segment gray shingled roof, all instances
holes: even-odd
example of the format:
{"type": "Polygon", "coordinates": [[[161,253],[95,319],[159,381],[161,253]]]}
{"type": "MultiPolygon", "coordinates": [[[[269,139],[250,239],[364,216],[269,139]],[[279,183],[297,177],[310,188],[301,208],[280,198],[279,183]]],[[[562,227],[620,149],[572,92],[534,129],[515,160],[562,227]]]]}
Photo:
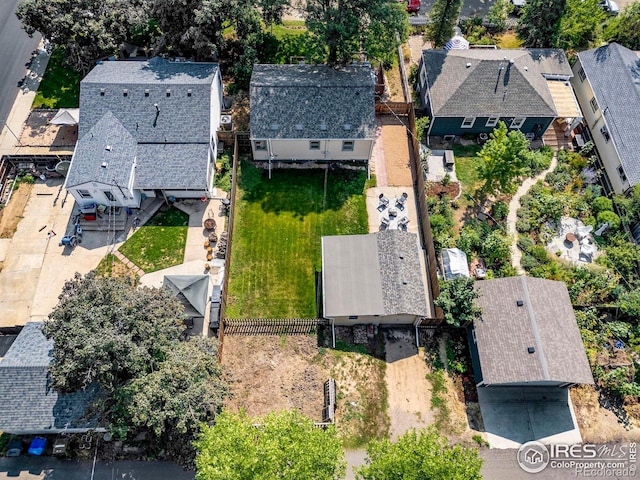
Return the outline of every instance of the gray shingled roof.
{"type": "Polygon", "coordinates": [[[605,121],[608,127],[608,131],[617,150],[626,175],[631,185],[640,183],[640,139],[637,126],[640,122],[640,60],[636,53],[616,43],[612,43],[605,46],[582,52],[578,54],[582,67],[591,86],[599,106],[605,112],[605,121]]]}
{"type": "Polygon", "coordinates": [[[208,143],[210,133],[211,87],[218,69],[218,64],[206,63],[170,62],[160,58],[154,58],[147,62],[131,61],[104,62],[95,66],[80,84],[80,110],[79,139],[83,136],[110,110],[127,130],[141,143],[208,143]],[[127,89],[127,97],[123,92],[127,89]]]}
{"type": "Polygon", "coordinates": [[[468,50],[424,50],[421,56],[426,67],[433,114],[439,117],[476,117],[501,116],[552,117],[556,116],[556,109],[545,78],[550,75],[572,76],[572,71],[563,51],[555,49],[472,49],[468,50]]]}
{"type": "Polygon", "coordinates": [[[52,356],[53,341],[45,338],[41,331],[42,322],[31,322],[26,324],[16,340],[0,363],[0,390],[3,400],[0,410],[0,430],[11,433],[44,433],[67,427],[71,429],[88,429],[97,427],[96,418],[84,418],[88,406],[98,393],[95,387],[77,393],[61,395],[51,388],[48,370],[52,356]]]}
{"type": "Polygon", "coordinates": [[[340,317],[354,315],[386,315],[405,314],[423,316],[428,316],[427,295],[421,272],[419,245],[415,234],[401,231],[392,230],[364,235],[322,236],[323,277],[324,285],[324,315],[328,317],[340,317]]]}
{"type": "Polygon", "coordinates": [[[130,177],[136,154],[136,141],[111,112],[107,112],[93,127],[88,133],[78,141],[72,162],[66,180],[66,186],[71,187],[90,182],[102,183],[106,185],[114,185],[114,181],[121,186],[125,186],[129,184],[130,177]]]}
{"type": "Polygon", "coordinates": [[[134,188],[146,190],[161,189],[207,189],[207,162],[209,151],[209,144],[138,144],[137,149],[137,158],[134,188]]]}
{"type": "Polygon", "coordinates": [[[360,139],[375,137],[374,86],[374,78],[371,68],[367,66],[350,66],[335,70],[325,65],[304,65],[254,65],[250,88],[251,118],[251,137],[256,139],[277,138],[301,139],[312,138],[360,139]]]}
{"type": "Polygon", "coordinates": [[[534,382],[561,382],[593,384],[593,379],[566,286],[561,282],[523,276],[481,281],[474,284],[481,294],[476,303],[482,310],[482,318],[474,323],[476,342],[484,383],[489,385],[534,382]],[[535,353],[528,353],[528,347],[534,347],[535,353]],[[517,306],[517,300],[523,300],[523,306],[517,306]]]}

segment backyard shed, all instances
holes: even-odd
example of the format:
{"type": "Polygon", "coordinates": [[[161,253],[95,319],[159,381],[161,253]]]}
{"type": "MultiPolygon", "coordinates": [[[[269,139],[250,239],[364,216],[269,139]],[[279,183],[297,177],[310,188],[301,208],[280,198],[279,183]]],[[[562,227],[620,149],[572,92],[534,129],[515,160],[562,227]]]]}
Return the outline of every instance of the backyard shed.
{"type": "Polygon", "coordinates": [[[464,276],[469,277],[470,275],[466,253],[458,248],[451,248],[449,249],[443,249],[441,254],[442,258],[442,264],[444,279],[449,280],[456,277],[464,276]]]}
{"type": "Polygon", "coordinates": [[[322,236],[322,264],[323,316],[332,321],[334,325],[350,325],[367,323],[382,324],[416,324],[422,317],[431,317],[433,310],[423,266],[421,259],[422,254],[416,234],[398,230],[388,230],[364,235],[322,236]]]}

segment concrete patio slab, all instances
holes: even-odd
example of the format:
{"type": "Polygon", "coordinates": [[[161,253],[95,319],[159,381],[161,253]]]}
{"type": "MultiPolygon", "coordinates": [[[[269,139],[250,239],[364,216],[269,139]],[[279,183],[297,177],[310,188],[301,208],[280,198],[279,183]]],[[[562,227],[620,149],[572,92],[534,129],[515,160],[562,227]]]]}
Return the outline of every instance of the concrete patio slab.
{"type": "Polygon", "coordinates": [[[407,206],[404,212],[400,212],[401,216],[408,215],[409,221],[407,228],[407,232],[418,233],[418,221],[416,211],[416,205],[415,198],[412,187],[395,187],[388,186],[384,187],[376,187],[368,189],[366,193],[366,201],[370,234],[381,230],[380,217],[380,213],[378,209],[379,203],[379,195],[382,194],[392,202],[395,198],[400,197],[404,192],[408,195],[406,203],[407,206]]]}
{"type": "Polygon", "coordinates": [[[525,442],[535,440],[548,444],[553,443],[573,444],[583,442],[578,428],[567,390],[556,387],[490,387],[478,389],[478,397],[487,437],[491,448],[517,448],[525,442]]]}

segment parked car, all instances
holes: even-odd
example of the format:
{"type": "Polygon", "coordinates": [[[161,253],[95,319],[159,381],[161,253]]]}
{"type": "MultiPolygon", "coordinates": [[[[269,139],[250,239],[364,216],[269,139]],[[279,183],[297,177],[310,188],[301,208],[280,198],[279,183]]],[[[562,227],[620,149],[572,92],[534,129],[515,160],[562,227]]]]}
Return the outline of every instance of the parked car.
{"type": "Polygon", "coordinates": [[[618,15],[620,11],[620,9],[617,3],[613,0],[600,0],[599,4],[602,9],[607,13],[610,15],[618,15]]]}
{"type": "Polygon", "coordinates": [[[410,13],[418,13],[420,9],[421,3],[420,5],[420,0],[407,0],[407,12],[410,13]]]}

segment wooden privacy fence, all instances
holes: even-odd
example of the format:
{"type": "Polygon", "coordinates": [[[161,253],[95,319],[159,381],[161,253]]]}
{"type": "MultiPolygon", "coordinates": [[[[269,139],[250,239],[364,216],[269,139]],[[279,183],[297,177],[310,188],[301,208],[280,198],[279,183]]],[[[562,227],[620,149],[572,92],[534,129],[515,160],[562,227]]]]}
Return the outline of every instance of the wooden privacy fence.
{"type": "Polygon", "coordinates": [[[317,327],[320,319],[313,318],[273,319],[269,318],[248,318],[244,319],[223,319],[223,325],[224,335],[241,335],[245,336],[260,335],[309,335],[317,333],[317,327]]]}

